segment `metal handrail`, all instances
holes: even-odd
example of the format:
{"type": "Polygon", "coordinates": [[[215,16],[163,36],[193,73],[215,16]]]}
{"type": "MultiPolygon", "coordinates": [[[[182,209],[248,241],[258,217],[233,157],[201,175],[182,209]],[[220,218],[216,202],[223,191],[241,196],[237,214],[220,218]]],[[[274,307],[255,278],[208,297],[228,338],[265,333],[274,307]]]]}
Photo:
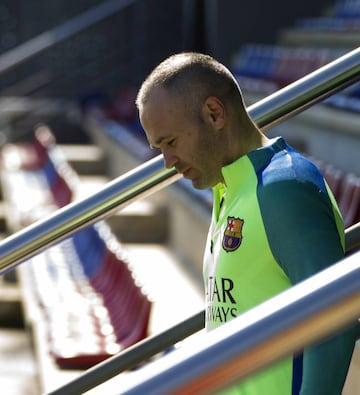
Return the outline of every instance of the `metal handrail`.
{"type": "MultiPolygon", "coordinates": [[[[89,225],[140,198],[149,195],[162,188],[178,180],[181,176],[177,174],[175,169],[164,169],[162,156],[160,155],[146,163],[105,185],[103,189],[89,197],[69,205],[51,215],[43,220],[37,222],[30,226],[3,240],[0,244],[0,274],[13,268],[20,263],[50,246],[62,240],[84,226],[89,225]]],[[[360,47],[345,55],[283,89],[253,105],[248,108],[249,113],[262,129],[266,129],[269,125],[275,126],[277,117],[283,121],[327,96],[348,86],[360,79],[360,47]]]]}
{"type": "Polygon", "coordinates": [[[249,376],[288,356],[295,354],[326,336],[334,334],[350,325],[354,325],[360,314],[360,251],[353,255],[285,291],[201,337],[188,343],[184,343],[182,347],[134,372],[121,390],[121,395],[149,395],[214,394],[232,384],[243,380],[249,376]]]}
{"type": "Polygon", "coordinates": [[[164,169],[162,157],[158,156],[111,182],[107,183],[103,189],[93,195],[68,205],[45,218],[27,227],[4,239],[0,244],[0,274],[10,270],[20,263],[50,246],[68,237],[80,229],[101,219],[141,198],[145,197],[168,185],[181,177],[174,169],[164,169]]]}
{"type": "MultiPolygon", "coordinates": [[[[141,362],[163,351],[168,347],[174,344],[188,336],[200,330],[204,327],[204,310],[168,330],[155,336],[146,339],[101,363],[90,369],[75,379],[49,394],[54,395],[64,394],[69,395],[81,393],[86,391],[100,384],[127,369],[131,369],[141,362]]],[[[323,72],[323,68],[291,85],[285,89],[291,106],[287,105],[286,111],[279,109],[286,98],[283,95],[284,89],[256,104],[249,108],[249,112],[264,129],[268,123],[274,125],[277,116],[281,117],[283,121],[288,111],[295,111],[298,106],[303,109],[307,108],[307,99],[313,103],[316,101],[316,94],[320,94],[322,98],[327,94],[326,87],[333,93],[335,89],[332,82],[327,79],[332,70],[331,64],[326,67],[327,77],[321,76],[321,82],[320,86],[312,85],[310,81],[314,82],[314,78],[323,72]],[[271,105],[272,96],[277,101],[277,105],[273,107],[271,105]],[[293,85],[297,95],[291,95],[293,85]]],[[[346,241],[346,250],[348,254],[360,246],[360,222],[347,229],[345,233],[346,241]]],[[[347,71],[347,79],[352,81],[355,77],[347,71]]],[[[336,64],[337,74],[341,73],[339,63],[337,59],[336,64]]],[[[355,52],[357,59],[354,64],[359,64],[359,50],[355,52]]],[[[358,80],[359,76],[359,66],[356,73],[358,80]]],[[[342,79],[336,76],[338,82],[342,79]]],[[[351,69],[351,67],[346,67],[347,70],[351,69]]]]}
{"type": "Polygon", "coordinates": [[[0,75],[10,70],[47,49],[67,39],[101,21],[135,2],[135,0],[109,0],[92,8],[66,22],[35,37],[1,55],[0,56],[0,75]]]}
{"type": "Polygon", "coordinates": [[[360,247],[360,222],[356,224],[354,224],[345,230],[345,244],[346,252],[347,254],[351,254],[352,252],[360,247]]]}

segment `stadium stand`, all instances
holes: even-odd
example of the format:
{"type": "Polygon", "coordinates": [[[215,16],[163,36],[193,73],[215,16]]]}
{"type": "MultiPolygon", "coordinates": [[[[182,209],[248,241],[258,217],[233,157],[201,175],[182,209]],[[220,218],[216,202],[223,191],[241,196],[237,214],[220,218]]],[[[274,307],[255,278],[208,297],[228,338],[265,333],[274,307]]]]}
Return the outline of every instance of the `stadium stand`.
{"type": "MultiPolygon", "coordinates": [[[[54,360],[43,369],[44,362],[38,362],[42,377],[43,389],[47,390],[64,382],[63,375],[64,369],[70,373],[64,377],[72,377],[82,370],[92,366],[145,338],[152,332],[159,330],[175,319],[167,312],[169,318],[152,324],[152,320],[157,321],[158,311],[165,312],[164,302],[158,303],[154,313],[154,301],[160,300],[152,288],[150,295],[144,284],[149,283],[126,255],[123,245],[111,227],[120,228],[115,222],[102,221],[76,232],[70,237],[38,254],[23,264],[18,271],[24,295],[26,322],[36,335],[36,344],[45,342],[45,351],[39,352],[38,361],[44,360],[44,354],[54,360]]],[[[36,128],[33,140],[17,144],[5,144],[1,151],[1,182],[8,208],[8,226],[15,232],[79,198],[79,176],[71,166],[48,127],[42,125],[36,128]]],[[[195,302],[193,306],[200,306],[200,295],[193,287],[188,294],[195,302]]],[[[159,218],[167,214],[162,211],[150,217],[152,221],[163,223],[159,218]]],[[[176,276],[180,287],[185,276],[175,272],[170,276],[176,276]]],[[[153,255],[149,247],[144,253],[149,257],[153,255]]],[[[165,255],[157,251],[157,257],[163,260],[165,255]]],[[[184,306],[186,312],[189,306],[184,306]]]]}
{"type": "MultiPolygon", "coordinates": [[[[33,258],[31,264],[25,266],[32,267],[33,288],[37,291],[38,302],[42,307],[48,324],[52,353],[60,367],[84,368],[89,367],[124,348],[138,341],[147,335],[148,324],[151,304],[148,298],[137,284],[128,264],[119,255],[119,251],[111,251],[109,243],[115,244],[110,231],[104,233],[105,224],[78,231],[71,238],[33,258]],[[79,337],[81,332],[85,344],[79,337]],[[74,311],[67,309],[78,306],[74,311]],[[78,346],[80,351],[75,351],[78,346]]],[[[18,218],[12,225],[15,229],[19,229],[70,203],[75,195],[76,174],[61,153],[53,135],[48,128],[43,126],[36,129],[34,142],[23,145],[5,145],[2,153],[3,175],[2,179],[7,201],[12,205],[12,218],[18,218]]]]}
{"type": "Polygon", "coordinates": [[[151,302],[139,285],[135,284],[134,276],[127,262],[119,256],[119,252],[111,251],[107,240],[103,240],[105,231],[100,228],[105,224],[99,224],[95,227],[85,229],[74,235],[71,240],[67,240],[37,256],[31,262],[32,285],[37,291],[38,302],[44,311],[44,318],[48,327],[48,335],[50,352],[58,366],[62,368],[83,369],[88,368],[140,340],[147,336],[151,302]]]}
{"type": "Polygon", "coordinates": [[[53,211],[71,202],[73,193],[71,182],[71,168],[59,157],[54,138],[44,126],[37,129],[34,141],[18,146],[14,144],[6,144],[3,148],[1,154],[2,158],[3,174],[2,178],[7,201],[10,202],[12,214],[13,224],[11,225],[14,230],[30,224],[36,220],[53,211]],[[26,192],[27,200],[23,200],[24,192],[26,192]],[[23,188],[28,185],[26,191],[23,188]]]}
{"type": "MultiPolygon", "coordinates": [[[[348,51],[357,47],[360,28],[359,0],[338,0],[326,11],[326,15],[318,17],[298,18],[295,22],[294,26],[280,31],[277,44],[272,45],[255,43],[248,43],[242,46],[233,56],[232,67],[245,91],[262,94],[268,94],[292,82],[313,71],[348,51]]],[[[341,92],[331,96],[324,101],[325,104],[348,111],[360,112],[360,85],[358,83],[341,92]]]]}

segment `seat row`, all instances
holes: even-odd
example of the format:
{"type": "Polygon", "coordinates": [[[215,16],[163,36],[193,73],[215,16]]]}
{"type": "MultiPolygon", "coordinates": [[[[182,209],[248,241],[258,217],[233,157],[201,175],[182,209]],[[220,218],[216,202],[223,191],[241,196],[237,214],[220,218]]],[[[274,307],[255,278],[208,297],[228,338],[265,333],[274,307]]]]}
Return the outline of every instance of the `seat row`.
{"type": "Polygon", "coordinates": [[[4,193],[7,204],[12,213],[12,230],[17,230],[32,223],[59,208],[68,204],[74,199],[77,181],[76,175],[57,145],[53,133],[45,126],[39,126],[35,131],[32,139],[27,142],[19,144],[7,143],[1,148],[1,179],[4,193]]]}
{"type": "MultiPolygon", "coordinates": [[[[231,68],[244,91],[266,95],[272,93],[312,72],[343,55],[351,49],[356,48],[356,41],[354,37],[354,44],[341,45],[337,48],[332,45],[327,46],[316,44],[312,46],[303,44],[291,45],[270,45],[254,43],[249,43],[240,47],[233,57],[231,68]]],[[[355,37],[360,28],[360,0],[338,0],[334,5],[332,10],[322,17],[300,18],[295,22],[294,30],[310,34],[319,32],[324,35],[334,32],[339,35],[349,34],[355,37]]],[[[324,100],[324,104],[345,110],[360,112],[360,84],[358,83],[347,89],[324,100]]],[[[333,40],[329,34],[329,44],[333,40]]]]}
{"type": "Polygon", "coordinates": [[[36,292],[36,297],[46,322],[48,339],[48,349],[57,365],[62,368],[85,369],[98,363],[144,338],[148,335],[148,325],[151,308],[151,301],[141,285],[137,281],[129,263],[122,255],[120,245],[114,238],[106,223],[100,222],[76,233],[71,237],[39,254],[23,265],[36,292]]]}
{"type": "Polygon", "coordinates": [[[331,13],[324,17],[302,18],[296,21],[296,27],[299,28],[310,29],[324,31],[355,31],[360,29],[360,0],[338,0],[334,5],[331,13]]]}
{"type": "Polygon", "coordinates": [[[233,59],[231,68],[244,90],[252,88],[251,81],[253,79],[257,80],[259,85],[258,90],[264,89],[271,90],[263,93],[270,93],[279,89],[321,67],[337,58],[345,53],[345,50],[341,50],[326,48],[296,47],[287,47],[279,45],[270,45],[264,44],[251,43],[243,45],[233,59]],[[262,80],[263,84],[260,84],[262,80]]]}
{"type": "Polygon", "coordinates": [[[296,28],[301,29],[311,30],[318,31],[325,31],[348,32],[356,32],[360,30],[360,20],[359,16],[348,17],[344,16],[336,16],[334,17],[329,17],[307,18],[299,19],[296,24],[296,28]]]}
{"type": "MultiPolygon", "coordinates": [[[[124,258],[121,244],[104,220],[77,231],[68,238],[38,254],[20,266],[23,282],[35,299],[46,327],[47,339],[47,348],[57,365],[62,368],[88,368],[140,340],[147,336],[152,303],[149,297],[135,275],[128,260],[124,258]]],[[[13,230],[26,226],[72,201],[75,195],[78,180],[77,175],[65,158],[57,144],[53,134],[46,126],[41,126],[35,132],[33,140],[22,144],[8,144],[2,148],[1,180],[5,197],[12,214],[17,213],[17,220],[13,230]]]]}

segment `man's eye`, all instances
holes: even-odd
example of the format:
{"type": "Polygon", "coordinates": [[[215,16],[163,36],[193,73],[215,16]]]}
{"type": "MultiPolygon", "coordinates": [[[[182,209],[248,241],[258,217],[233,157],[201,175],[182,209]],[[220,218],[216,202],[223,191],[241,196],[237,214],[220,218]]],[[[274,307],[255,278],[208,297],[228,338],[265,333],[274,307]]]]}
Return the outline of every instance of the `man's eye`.
{"type": "Polygon", "coordinates": [[[170,139],[172,140],[168,141],[167,145],[171,147],[174,147],[176,143],[176,139],[170,139]]]}

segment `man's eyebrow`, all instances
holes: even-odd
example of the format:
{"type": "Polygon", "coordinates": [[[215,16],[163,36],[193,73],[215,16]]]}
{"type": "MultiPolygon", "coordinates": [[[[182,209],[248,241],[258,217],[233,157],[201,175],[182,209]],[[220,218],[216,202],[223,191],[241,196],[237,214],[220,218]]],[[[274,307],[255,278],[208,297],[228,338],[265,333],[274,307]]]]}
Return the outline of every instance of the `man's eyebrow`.
{"type": "Polygon", "coordinates": [[[156,149],[160,148],[161,143],[165,140],[171,137],[169,136],[162,136],[164,137],[160,137],[152,144],[150,144],[150,148],[152,149],[156,149]]]}

